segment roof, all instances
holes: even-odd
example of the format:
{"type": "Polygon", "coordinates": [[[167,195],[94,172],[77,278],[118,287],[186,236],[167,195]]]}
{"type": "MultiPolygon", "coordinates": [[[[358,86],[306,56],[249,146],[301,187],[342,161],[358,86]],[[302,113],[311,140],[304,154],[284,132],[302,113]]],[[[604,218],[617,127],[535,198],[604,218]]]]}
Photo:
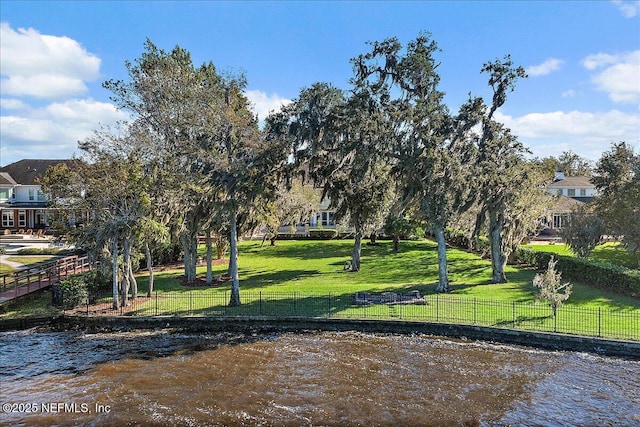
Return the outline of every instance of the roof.
{"type": "Polygon", "coordinates": [[[63,163],[69,165],[75,162],[77,160],[44,160],[24,159],[0,168],[0,176],[4,177],[0,179],[0,183],[8,173],[8,177],[14,181],[14,184],[27,185],[39,185],[39,182],[48,168],[63,163]]]}
{"type": "Polygon", "coordinates": [[[565,177],[562,179],[555,181],[547,186],[547,188],[562,188],[573,187],[578,188],[582,187],[591,188],[595,188],[595,185],[590,181],[590,177],[586,176],[577,176],[573,177],[565,177]]]}
{"type": "Polygon", "coordinates": [[[555,200],[551,207],[554,212],[570,212],[576,210],[579,206],[583,206],[585,203],[581,201],[566,196],[560,195],[555,200]]]}
{"type": "Polygon", "coordinates": [[[9,185],[13,186],[17,184],[13,179],[10,174],[9,174],[5,172],[0,172],[0,185],[9,185]]]}

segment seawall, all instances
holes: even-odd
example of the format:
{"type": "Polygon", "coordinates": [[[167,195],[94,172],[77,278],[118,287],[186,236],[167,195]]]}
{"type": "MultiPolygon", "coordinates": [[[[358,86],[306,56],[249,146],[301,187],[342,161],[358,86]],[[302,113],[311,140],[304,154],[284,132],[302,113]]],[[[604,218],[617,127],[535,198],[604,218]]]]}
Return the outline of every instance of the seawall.
{"type": "Polygon", "coordinates": [[[237,317],[90,317],[62,315],[55,317],[33,317],[18,319],[0,319],[0,331],[42,327],[58,330],[85,330],[89,332],[161,329],[173,329],[194,332],[219,332],[226,331],[248,333],[270,333],[320,330],[331,331],[353,331],[379,333],[410,334],[423,334],[435,336],[510,344],[549,350],[585,352],[634,360],[640,360],[640,342],[529,331],[514,330],[480,326],[422,322],[308,318],[237,317]]]}

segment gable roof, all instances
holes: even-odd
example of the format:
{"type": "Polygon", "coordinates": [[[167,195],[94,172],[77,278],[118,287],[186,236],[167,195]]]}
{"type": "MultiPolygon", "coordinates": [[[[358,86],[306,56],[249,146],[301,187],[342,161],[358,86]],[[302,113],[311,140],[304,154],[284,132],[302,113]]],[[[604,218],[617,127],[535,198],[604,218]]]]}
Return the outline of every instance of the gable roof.
{"type": "Polygon", "coordinates": [[[13,179],[10,174],[9,174],[5,172],[0,172],[0,185],[8,185],[13,186],[17,184],[13,179]]]}
{"type": "Polygon", "coordinates": [[[46,160],[24,159],[0,168],[0,175],[4,176],[8,175],[8,179],[13,179],[14,184],[27,185],[38,185],[41,178],[49,167],[57,165],[61,163],[66,163],[69,167],[77,160],[46,160]]]}
{"type": "Polygon", "coordinates": [[[576,176],[572,177],[565,177],[562,179],[555,181],[547,186],[547,188],[559,188],[574,187],[578,188],[582,187],[591,188],[595,188],[594,184],[590,182],[590,177],[586,176],[576,176]]]}

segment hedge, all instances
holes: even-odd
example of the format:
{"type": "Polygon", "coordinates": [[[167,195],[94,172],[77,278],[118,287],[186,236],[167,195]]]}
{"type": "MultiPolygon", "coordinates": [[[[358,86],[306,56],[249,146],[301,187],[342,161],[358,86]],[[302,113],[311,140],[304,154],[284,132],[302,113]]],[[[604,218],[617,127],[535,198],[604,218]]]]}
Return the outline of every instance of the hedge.
{"type": "Polygon", "coordinates": [[[539,270],[546,270],[549,261],[553,255],[557,260],[556,269],[561,272],[563,278],[575,280],[587,284],[609,291],[636,297],[640,295],[640,270],[632,270],[619,265],[575,257],[558,255],[546,252],[537,251],[527,248],[518,248],[515,255],[515,260],[520,263],[534,266],[539,270]]]}
{"type": "Polygon", "coordinates": [[[93,270],[88,272],[67,278],[51,286],[53,305],[63,307],[63,309],[68,310],[87,302],[87,298],[91,295],[95,295],[110,288],[110,278],[107,272],[100,270],[93,270]]]}
{"type": "Polygon", "coordinates": [[[25,248],[17,251],[17,255],[51,255],[64,256],[85,255],[86,251],[82,249],[68,249],[46,248],[25,248]]]}

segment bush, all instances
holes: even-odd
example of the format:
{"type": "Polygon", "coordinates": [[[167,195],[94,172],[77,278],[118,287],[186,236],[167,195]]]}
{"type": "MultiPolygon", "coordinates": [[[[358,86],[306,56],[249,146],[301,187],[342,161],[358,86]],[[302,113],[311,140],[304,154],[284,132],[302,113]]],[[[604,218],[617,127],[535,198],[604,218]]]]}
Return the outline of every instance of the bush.
{"type": "MultiPolygon", "coordinates": [[[[471,248],[471,244],[470,240],[467,235],[463,232],[452,228],[446,228],[445,231],[445,238],[448,244],[455,247],[470,250],[471,248]]],[[[473,251],[480,253],[488,252],[490,248],[489,240],[485,237],[479,237],[477,244],[477,247],[473,248],[473,251]]]]}
{"type": "MultiPolygon", "coordinates": [[[[556,266],[557,270],[561,271],[564,277],[600,288],[609,291],[632,296],[636,296],[640,295],[640,271],[628,269],[622,266],[609,263],[567,256],[556,256],[558,261],[556,266]]],[[[546,268],[551,258],[554,254],[532,250],[528,248],[519,248],[516,252],[516,260],[521,263],[534,266],[541,271],[546,268]]]]}
{"type": "Polygon", "coordinates": [[[327,240],[333,239],[337,237],[338,233],[338,231],[334,229],[317,229],[313,230],[309,230],[309,235],[310,239],[327,240]]]}
{"type": "Polygon", "coordinates": [[[52,293],[53,305],[60,306],[65,310],[69,310],[79,305],[87,302],[88,294],[87,285],[83,277],[80,275],[67,278],[52,286],[52,293]]]}
{"type": "Polygon", "coordinates": [[[94,299],[100,294],[110,289],[110,282],[111,276],[107,271],[101,270],[94,270],[65,279],[52,286],[52,295],[53,305],[61,307],[66,310],[71,309],[79,305],[87,303],[87,298],[94,299]]]}
{"type": "Polygon", "coordinates": [[[97,269],[84,273],[80,276],[85,283],[89,295],[93,296],[103,292],[111,289],[111,273],[105,270],[97,269]]]}
{"type": "Polygon", "coordinates": [[[46,248],[25,248],[17,251],[18,255],[46,255],[69,256],[78,256],[85,255],[86,251],[82,249],[68,249],[46,248]]]}

